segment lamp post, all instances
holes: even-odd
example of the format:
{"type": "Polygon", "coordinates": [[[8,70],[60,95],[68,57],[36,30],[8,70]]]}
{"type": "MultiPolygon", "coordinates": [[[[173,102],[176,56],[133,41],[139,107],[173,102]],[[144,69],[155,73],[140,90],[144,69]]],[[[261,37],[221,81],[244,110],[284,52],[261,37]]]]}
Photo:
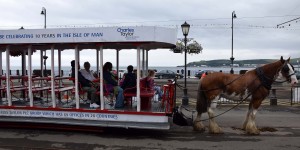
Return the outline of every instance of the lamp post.
{"type": "Polygon", "coordinates": [[[44,27],[46,30],[46,10],[43,6],[42,8],[41,15],[44,15],[44,27]]]}
{"type": "Polygon", "coordinates": [[[46,59],[47,61],[48,56],[46,56],[46,52],[45,50],[45,55],[43,56],[45,69],[44,75],[47,76],[46,63],[46,59]]]}
{"type": "Polygon", "coordinates": [[[184,22],[185,23],[181,25],[182,31],[184,36],[185,52],[185,66],[184,81],[184,94],[182,98],[182,105],[188,105],[189,101],[189,99],[187,93],[186,83],[187,69],[186,70],[187,66],[187,36],[189,32],[190,26],[188,23],[184,22]]]}
{"type": "MultiPolygon", "coordinates": [[[[44,15],[44,29],[46,29],[46,17],[47,13],[46,12],[46,8],[44,7],[42,7],[41,15],[44,15]]],[[[44,61],[44,63],[45,69],[44,67],[45,70],[43,74],[41,75],[45,76],[46,75],[47,77],[46,72],[47,72],[46,67],[46,61],[48,57],[47,55],[46,57],[46,51],[45,49],[45,53],[43,57],[44,61]]]]}
{"type": "Polygon", "coordinates": [[[236,18],[237,18],[234,10],[232,13],[232,28],[231,26],[232,30],[232,41],[231,54],[231,59],[230,57],[231,63],[231,68],[230,73],[233,74],[234,73],[233,68],[233,63],[234,59],[233,54],[233,19],[236,18]]]}

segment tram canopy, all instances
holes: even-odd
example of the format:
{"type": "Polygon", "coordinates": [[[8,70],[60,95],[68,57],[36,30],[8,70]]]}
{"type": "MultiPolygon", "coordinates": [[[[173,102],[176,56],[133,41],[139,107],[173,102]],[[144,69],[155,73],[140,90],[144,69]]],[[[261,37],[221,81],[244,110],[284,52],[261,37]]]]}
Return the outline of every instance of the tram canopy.
{"type": "Polygon", "coordinates": [[[97,49],[101,44],[103,47],[103,49],[136,49],[137,46],[144,49],[174,48],[177,40],[177,29],[175,28],[156,27],[150,26],[142,26],[140,27],[109,27],[87,28],[64,28],[42,29],[33,29],[11,30],[0,30],[0,49],[5,50],[5,45],[10,45],[11,54],[18,54],[17,50],[18,51],[23,50],[27,50],[29,44],[32,46],[33,50],[43,50],[50,49],[50,45],[54,44],[56,49],[73,49],[75,44],[79,45],[79,49],[97,49]]]}

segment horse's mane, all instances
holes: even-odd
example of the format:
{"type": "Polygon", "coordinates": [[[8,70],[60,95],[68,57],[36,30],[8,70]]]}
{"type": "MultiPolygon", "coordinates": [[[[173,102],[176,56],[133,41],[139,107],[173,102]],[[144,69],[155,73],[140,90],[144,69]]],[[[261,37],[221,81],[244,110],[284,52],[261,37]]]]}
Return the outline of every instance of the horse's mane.
{"type": "Polygon", "coordinates": [[[262,68],[263,72],[266,72],[270,75],[267,77],[273,79],[276,74],[278,73],[285,62],[285,60],[279,60],[277,61],[272,63],[266,64],[262,66],[261,65],[261,70],[262,68]]]}

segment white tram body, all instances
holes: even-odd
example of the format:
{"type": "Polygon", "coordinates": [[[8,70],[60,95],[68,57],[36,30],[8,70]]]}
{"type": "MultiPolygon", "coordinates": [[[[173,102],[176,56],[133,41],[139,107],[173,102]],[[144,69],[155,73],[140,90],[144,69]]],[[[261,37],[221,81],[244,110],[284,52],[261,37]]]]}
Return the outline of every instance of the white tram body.
{"type": "MultiPolygon", "coordinates": [[[[146,72],[148,61],[147,57],[140,57],[141,55],[148,56],[148,51],[156,49],[169,49],[174,47],[177,40],[177,29],[171,28],[144,26],[146,27],[114,27],[80,28],[27,29],[17,30],[0,30],[0,70],[4,70],[5,74],[0,71],[1,81],[0,122],[6,122],[29,123],[42,123],[62,125],[77,125],[88,126],[111,127],[137,128],[154,129],[170,129],[169,116],[172,112],[171,106],[167,103],[163,106],[158,103],[153,103],[145,109],[143,100],[140,89],[136,88],[136,96],[134,100],[134,105],[129,108],[125,108],[121,110],[117,110],[106,104],[106,98],[103,89],[103,75],[101,72],[99,82],[100,86],[99,96],[100,98],[100,108],[94,109],[87,107],[86,102],[81,99],[80,96],[77,77],[78,77],[78,64],[80,56],[79,51],[95,49],[96,67],[102,72],[103,60],[103,52],[107,49],[116,49],[118,59],[118,51],[124,49],[136,50],[136,55],[137,67],[137,87],[140,87],[140,72],[142,67],[146,72]],[[60,52],[64,50],[74,50],[76,68],[75,81],[73,86],[73,95],[68,103],[63,103],[58,98],[63,92],[56,93],[58,88],[62,88],[69,89],[66,87],[57,86],[57,82],[67,78],[62,77],[58,79],[54,74],[54,69],[56,66],[60,70],[62,57],[60,52]],[[40,64],[43,71],[43,54],[46,50],[51,51],[51,74],[47,79],[48,85],[41,84],[36,88],[36,80],[43,80],[44,74],[40,78],[32,75],[32,64],[40,64]],[[28,65],[22,65],[22,76],[14,77],[8,73],[11,65],[10,58],[13,52],[21,52],[22,62],[28,65]],[[32,58],[33,52],[40,52],[40,62],[32,62],[32,58]],[[13,94],[18,91],[26,93],[24,97],[16,99],[13,94]],[[18,87],[13,85],[16,78],[21,79],[23,84],[18,87]],[[43,93],[38,102],[34,94],[38,91],[43,93]],[[6,64],[4,69],[2,62],[4,56],[6,59],[6,64]],[[54,51],[58,52],[58,58],[54,58],[54,51]],[[24,70],[28,70],[28,74],[24,73],[24,70]],[[146,62],[141,65],[141,61],[146,62]],[[4,51],[6,55],[2,56],[4,51]],[[54,66],[55,63],[59,65],[54,66]],[[23,83],[23,79],[26,84],[23,83]]],[[[120,65],[116,64],[117,68],[120,65]]],[[[72,91],[69,91],[71,96],[72,91]]]]}

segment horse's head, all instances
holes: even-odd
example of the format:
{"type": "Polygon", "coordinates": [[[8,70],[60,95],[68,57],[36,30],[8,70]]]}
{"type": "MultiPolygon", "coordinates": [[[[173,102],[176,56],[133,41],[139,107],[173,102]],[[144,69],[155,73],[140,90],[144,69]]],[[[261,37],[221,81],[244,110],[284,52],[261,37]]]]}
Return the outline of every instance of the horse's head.
{"type": "Polygon", "coordinates": [[[297,77],[296,79],[295,71],[293,65],[292,65],[289,63],[290,59],[289,57],[287,60],[283,60],[282,56],[281,58],[281,61],[283,65],[282,66],[281,70],[279,72],[278,79],[282,79],[281,80],[283,79],[291,83],[291,85],[297,84],[298,82],[297,77]]]}

